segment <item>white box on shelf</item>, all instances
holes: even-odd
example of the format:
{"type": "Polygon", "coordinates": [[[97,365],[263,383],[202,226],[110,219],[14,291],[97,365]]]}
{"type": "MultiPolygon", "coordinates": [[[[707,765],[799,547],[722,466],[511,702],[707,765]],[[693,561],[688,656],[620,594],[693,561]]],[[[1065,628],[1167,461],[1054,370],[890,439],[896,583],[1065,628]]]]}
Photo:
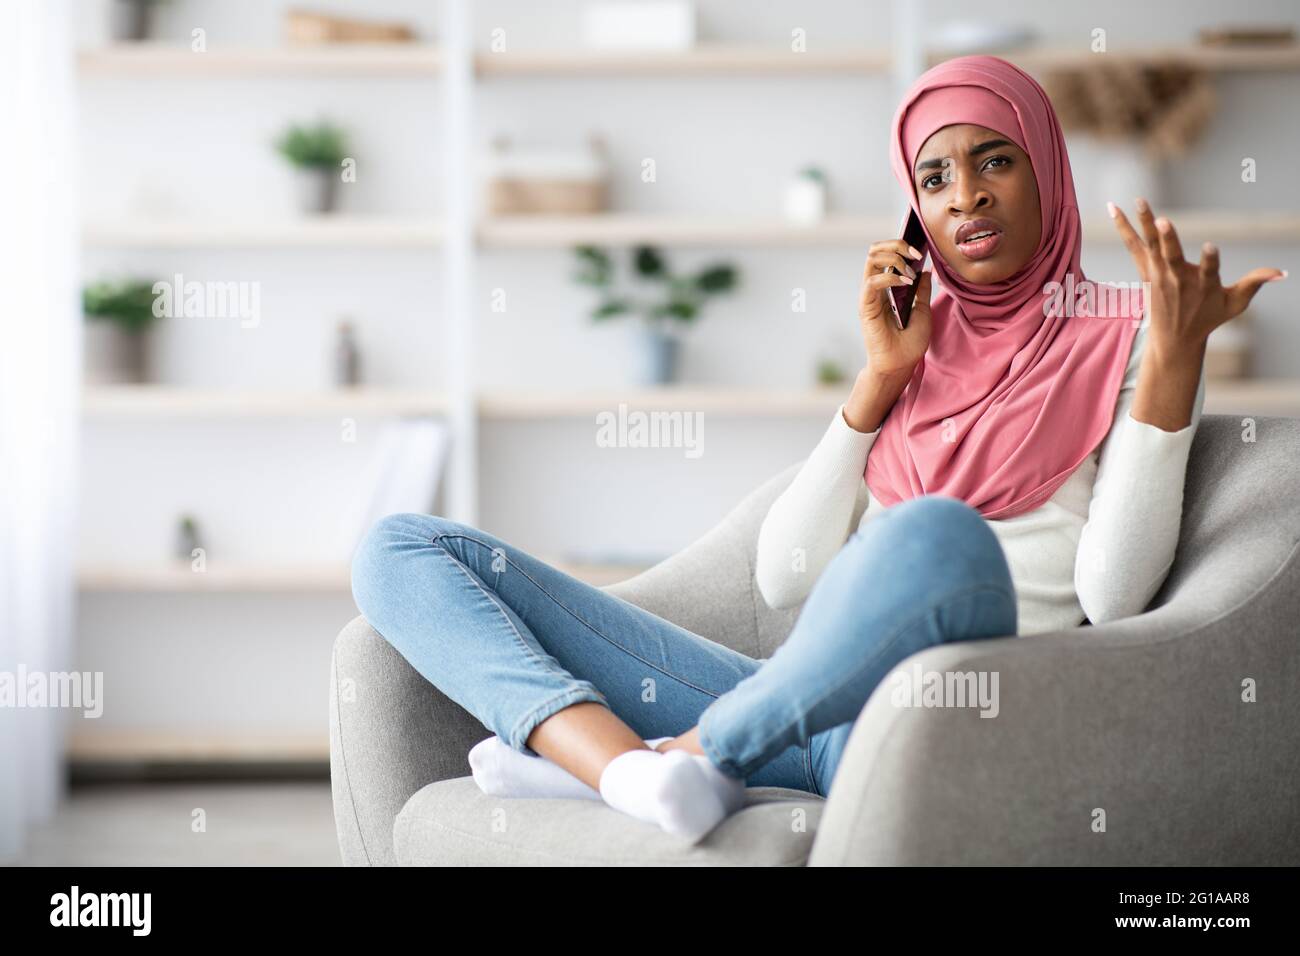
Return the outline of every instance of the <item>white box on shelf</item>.
{"type": "Polygon", "coordinates": [[[695,4],[689,0],[646,0],[642,2],[628,2],[624,0],[600,0],[585,5],[582,16],[582,36],[584,45],[592,49],[636,51],[688,51],[695,44],[695,4]]]}

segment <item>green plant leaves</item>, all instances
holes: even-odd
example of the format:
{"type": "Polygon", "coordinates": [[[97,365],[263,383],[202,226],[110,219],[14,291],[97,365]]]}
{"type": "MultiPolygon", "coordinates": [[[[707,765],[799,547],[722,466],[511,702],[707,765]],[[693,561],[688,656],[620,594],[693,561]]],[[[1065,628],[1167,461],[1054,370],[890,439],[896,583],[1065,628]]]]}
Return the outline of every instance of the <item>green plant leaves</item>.
{"type": "Polygon", "coordinates": [[[599,321],[611,318],[631,311],[631,303],[624,299],[611,299],[604,302],[592,312],[592,318],[599,321]]]}
{"type": "Polygon", "coordinates": [[[346,135],[341,128],[323,121],[313,125],[295,125],[288,128],[276,142],[276,148],[294,167],[314,169],[337,168],[348,155],[346,135]]]}
{"type": "Polygon", "coordinates": [[[646,278],[662,278],[667,276],[664,259],[654,246],[637,246],[633,252],[634,266],[637,274],[646,278]]]}
{"type": "Polygon", "coordinates": [[[578,246],[573,250],[579,261],[579,270],[573,274],[573,278],[579,283],[598,287],[608,286],[612,273],[613,264],[608,254],[599,248],[591,246],[578,246]]]}
{"type": "Polygon", "coordinates": [[[87,318],[112,321],[128,332],[136,333],[144,331],[155,321],[153,307],[156,296],[153,290],[154,283],[146,280],[133,280],[111,281],[105,280],[88,285],[83,289],[82,300],[83,312],[87,318]]]}
{"type": "Polygon", "coordinates": [[[729,265],[715,265],[702,271],[696,276],[694,281],[697,288],[701,291],[707,293],[718,293],[732,290],[737,284],[737,274],[735,268],[729,265]]]}
{"type": "Polygon", "coordinates": [[[584,245],[574,247],[573,251],[578,261],[578,268],[573,275],[574,281],[600,289],[605,293],[602,301],[591,313],[592,320],[601,321],[630,313],[638,313],[649,322],[656,324],[669,320],[688,325],[700,317],[705,303],[711,296],[731,291],[738,285],[739,271],[730,264],[714,264],[691,276],[677,276],[672,274],[664,257],[656,247],[648,245],[634,246],[631,255],[632,271],[636,277],[663,282],[666,286],[666,300],[653,303],[638,302],[628,297],[612,295],[613,261],[609,253],[599,247],[584,245]]]}

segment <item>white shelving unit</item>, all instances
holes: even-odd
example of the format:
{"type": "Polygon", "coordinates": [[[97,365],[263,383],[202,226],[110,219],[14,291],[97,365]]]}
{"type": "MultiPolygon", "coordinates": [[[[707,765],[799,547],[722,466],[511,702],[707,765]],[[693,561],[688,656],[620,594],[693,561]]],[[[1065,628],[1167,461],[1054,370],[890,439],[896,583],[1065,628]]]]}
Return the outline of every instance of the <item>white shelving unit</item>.
{"type": "MultiPolygon", "coordinates": [[[[181,593],[282,594],[345,593],[350,591],[350,569],[343,564],[293,565],[239,563],[227,566],[215,561],[202,572],[193,571],[187,562],[172,563],[128,564],[119,563],[84,565],[78,570],[78,585],[82,591],[147,594],[181,593]]],[[[624,580],[645,569],[645,564],[601,564],[568,561],[558,557],[548,557],[547,562],[588,583],[599,586],[624,580]]]]}
{"type": "MultiPolygon", "coordinates": [[[[83,242],[94,248],[423,248],[441,250],[446,277],[443,306],[447,315],[472,315],[470,292],[476,249],[560,249],[577,244],[763,247],[856,245],[896,228],[894,215],[837,214],[811,226],[764,219],[610,213],[585,216],[492,217],[473,222],[469,200],[469,142],[475,83],[501,77],[547,77],[761,75],[887,75],[906,62],[926,59],[923,51],[904,49],[894,59],[888,51],[851,48],[805,53],[767,47],[706,45],[685,53],[612,54],[573,50],[492,53],[473,50],[468,7],[463,0],[444,0],[443,45],[356,45],[220,50],[196,54],[185,47],[150,44],[120,46],[82,53],[79,66],[87,75],[156,78],[248,75],[399,76],[441,80],[445,176],[444,215],[440,220],[340,217],[261,222],[128,221],[86,224],[83,242]]],[[[544,418],[551,407],[607,408],[612,396],[571,399],[521,394],[480,398],[468,376],[474,353],[473,322],[448,322],[448,350],[453,380],[440,397],[370,393],[363,404],[370,412],[444,414],[452,421],[456,442],[448,477],[449,512],[457,519],[473,524],[477,515],[476,433],[479,420],[524,415],[544,418]]],[[[284,417],[339,410],[340,400],[326,396],[234,396],[162,390],[89,393],[87,414],[142,413],[155,401],[157,414],[272,414],[275,402],[284,401],[284,417]]],[[[1300,215],[1292,213],[1245,214],[1219,210],[1169,210],[1187,240],[1300,242],[1300,215]]],[[[1300,49],[1270,46],[1225,49],[1178,46],[1149,50],[1115,50],[1106,54],[1108,61],[1141,59],[1185,62],[1216,71],[1300,71],[1300,49]]],[[[695,409],[727,407],[732,415],[761,407],[761,414],[823,414],[826,403],[807,392],[777,393],[758,399],[742,390],[705,399],[703,389],[682,392],[695,409]]],[[[1048,47],[1011,51],[1002,55],[1034,71],[1053,66],[1086,66],[1100,55],[1048,47]]],[[[1289,382],[1233,386],[1234,401],[1267,400],[1270,408],[1299,412],[1289,382]]],[[[1119,241],[1110,221],[1092,216],[1084,221],[1088,242],[1114,245],[1119,241]]],[[[900,23],[900,38],[914,35],[900,23]]]]}
{"type": "Polygon", "coordinates": [[[417,415],[424,416],[444,414],[449,406],[446,398],[439,393],[412,389],[391,389],[368,387],[327,391],[258,391],[146,385],[90,386],[83,391],[83,411],[89,419],[227,418],[294,418],[349,415],[417,415]]]}
{"type": "MultiPolygon", "coordinates": [[[[481,221],[476,235],[484,248],[561,248],[575,244],[620,244],[647,243],[682,245],[725,245],[729,247],[857,245],[891,233],[898,225],[891,216],[838,214],[816,224],[803,225],[771,219],[719,218],[633,215],[613,213],[594,216],[496,217],[481,221]]],[[[1161,210],[1175,223],[1181,235],[1192,240],[1213,236],[1219,241],[1247,240],[1300,242],[1300,215],[1287,213],[1245,214],[1212,210],[1161,210]]],[[[1120,238],[1112,222],[1104,217],[1087,217],[1083,220],[1085,241],[1119,245],[1120,238]]]]}
{"type": "Polygon", "coordinates": [[[337,216],[264,221],[196,222],[187,220],[139,219],[87,224],[83,230],[83,242],[87,247],[110,248],[216,248],[227,247],[257,249],[295,248],[435,248],[442,242],[442,225],[439,221],[337,216]]]}
{"type": "MultiPolygon", "coordinates": [[[[1129,64],[1175,63],[1215,72],[1300,71],[1300,49],[1294,45],[1270,44],[1222,47],[1185,44],[1145,48],[1118,48],[1096,53],[1089,50],[1047,46],[1008,51],[996,54],[1018,65],[1027,72],[1038,73],[1048,69],[1072,69],[1085,68],[1101,61],[1129,64]]],[[[944,57],[929,55],[929,63],[940,62],[944,57]]]]}
{"type": "Polygon", "coordinates": [[[823,74],[860,75],[887,74],[893,63],[888,51],[850,48],[801,52],[778,48],[714,44],[702,44],[687,52],[602,52],[582,50],[551,50],[527,52],[477,53],[475,57],[476,72],[480,77],[511,76],[541,77],[642,76],[650,75],[671,76],[720,74],[805,75],[823,74]]]}
{"type": "MultiPolygon", "coordinates": [[[[557,249],[579,244],[798,248],[857,244],[895,230],[895,215],[838,214],[809,227],[776,220],[610,213],[592,216],[473,219],[470,153],[477,83],[512,78],[584,79],[614,76],[884,76],[904,84],[927,59],[913,13],[899,13],[890,51],[852,48],[797,54],[781,48],[712,45],[681,54],[606,54],[567,50],[491,53],[474,49],[469,0],[442,0],[439,46],[412,44],[190,51],[187,47],[147,44],[82,52],[78,65],[85,76],[145,81],[280,76],[336,78],[404,78],[442,85],[435,116],[442,133],[443,215],[437,219],[345,216],[249,222],[136,220],[84,223],[83,243],[96,249],[417,249],[441,256],[443,314],[457,319],[443,323],[449,378],[443,391],[373,387],[331,392],[245,391],[159,386],[89,387],[84,395],[84,414],[97,421],[275,419],[346,415],[435,415],[447,418],[453,435],[447,482],[448,515],[474,525],[478,515],[477,435],[482,423],[583,418],[625,403],[637,409],[698,411],[740,418],[827,417],[844,398],[843,388],[782,389],[698,387],[605,391],[494,390],[480,395],[475,386],[474,275],[477,252],[498,249],[557,249]]],[[[142,594],[199,593],[314,595],[348,591],[348,571],[344,566],[213,566],[200,575],[183,565],[84,565],[78,579],[83,591],[142,594]]],[[[326,751],[318,738],[199,739],[190,734],[121,733],[77,738],[73,756],[115,759],[193,758],[320,759],[326,751]]],[[[1251,214],[1191,209],[1168,213],[1188,240],[1300,242],[1300,213],[1251,214]]],[[[1300,50],[1292,48],[1220,49],[1189,47],[1107,53],[1109,61],[1138,58],[1185,61],[1215,71],[1300,71],[1300,50]]],[[[1206,412],[1300,414],[1299,379],[1210,383],[1206,412]]],[[[1053,66],[1086,66],[1097,54],[1046,48],[1005,53],[1032,73],[1053,66]]],[[[634,575],[641,567],[571,564],[557,558],[553,563],[596,585],[634,575]]],[[[1084,232],[1090,242],[1119,242],[1108,219],[1087,219],[1084,232]]]]}
{"type": "MultiPolygon", "coordinates": [[[[625,245],[647,243],[683,246],[779,247],[856,245],[888,233],[898,225],[889,216],[835,214],[818,223],[799,224],[771,218],[763,219],[606,213],[597,215],[492,217],[479,220],[474,227],[475,245],[484,249],[562,248],[575,244],[625,245]]],[[[196,223],[187,221],[141,220],[87,224],[82,239],[87,248],[436,248],[443,242],[444,226],[439,221],[410,221],[357,217],[275,222],[196,223]]],[[[1162,210],[1188,239],[1213,235],[1218,241],[1300,242],[1300,215],[1285,213],[1244,214],[1212,210],[1162,210]]],[[[1084,218],[1085,242],[1119,244],[1119,237],[1109,220],[1096,216],[1084,218]]]]}
{"type": "Polygon", "coordinates": [[[423,76],[436,78],[443,69],[442,55],[436,46],[417,44],[344,44],[315,46],[224,49],[218,48],[197,53],[186,46],[160,43],[130,43],[81,52],[78,58],[78,68],[84,75],[100,77],[178,78],[208,76],[237,78],[252,75],[317,75],[333,77],[423,76]]]}

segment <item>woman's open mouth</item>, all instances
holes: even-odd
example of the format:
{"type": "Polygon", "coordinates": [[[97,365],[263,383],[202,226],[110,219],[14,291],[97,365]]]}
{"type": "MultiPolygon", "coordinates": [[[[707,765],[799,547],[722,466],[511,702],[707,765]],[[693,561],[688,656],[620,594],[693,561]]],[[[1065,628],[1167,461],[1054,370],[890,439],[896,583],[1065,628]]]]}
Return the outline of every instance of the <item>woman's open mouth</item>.
{"type": "Polygon", "coordinates": [[[999,224],[987,219],[979,219],[964,224],[956,231],[957,249],[969,260],[982,260],[994,255],[1002,242],[1003,232],[999,224]]]}

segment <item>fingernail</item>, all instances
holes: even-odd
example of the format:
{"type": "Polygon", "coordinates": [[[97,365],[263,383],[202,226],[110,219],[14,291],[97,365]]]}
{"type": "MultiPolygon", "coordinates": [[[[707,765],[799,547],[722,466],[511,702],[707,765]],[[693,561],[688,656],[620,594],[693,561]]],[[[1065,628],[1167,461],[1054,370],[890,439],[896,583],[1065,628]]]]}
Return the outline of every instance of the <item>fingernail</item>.
{"type": "Polygon", "coordinates": [[[906,270],[908,276],[914,279],[916,278],[916,271],[909,266],[905,266],[906,270]]]}
{"type": "Polygon", "coordinates": [[[1202,250],[1204,254],[1208,256],[1217,254],[1218,250],[1214,243],[1206,242],[1203,246],[1202,250]]]}
{"type": "Polygon", "coordinates": [[[1167,231],[1171,226],[1170,221],[1164,217],[1160,217],[1156,219],[1156,226],[1162,231],[1167,231]]]}
{"type": "Polygon", "coordinates": [[[914,280],[907,276],[902,276],[900,277],[905,283],[911,284],[914,280]]]}
{"type": "Polygon", "coordinates": [[[917,250],[909,245],[908,249],[912,257],[918,260],[922,258],[921,253],[917,250]]]}
{"type": "Polygon", "coordinates": [[[1149,207],[1145,199],[1139,197],[1135,199],[1135,206],[1141,211],[1148,211],[1149,207]]]}
{"type": "Polygon", "coordinates": [[[1265,281],[1279,281],[1288,277],[1289,274],[1287,270],[1282,270],[1281,275],[1273,277],[1265,281]]]}
{"type": "Polygon", "coordinates": [[[1113,201],[1107,201],[1107,207],[1108,213],[1111,218],[1116,218],[1119,209],[1113,201]]]}

